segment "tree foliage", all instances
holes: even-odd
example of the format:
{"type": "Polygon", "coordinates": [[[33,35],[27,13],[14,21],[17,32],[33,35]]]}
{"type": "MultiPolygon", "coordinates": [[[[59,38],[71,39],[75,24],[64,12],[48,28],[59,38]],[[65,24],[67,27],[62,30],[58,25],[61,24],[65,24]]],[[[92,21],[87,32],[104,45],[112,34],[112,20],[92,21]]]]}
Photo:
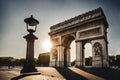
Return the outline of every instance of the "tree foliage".
{"type": "Polygon", "coordinates": [[[85,65],[87,66],[91,66],[92,64],[92,57],[87,57],[89,58],[85,58],[85,65]]]}
{"type": "Polygon", "coordinates": [[[44,54],[40,54],[38,58],[37,63],[39,66],[49,66],[50,59],[50,55],[46,54],[48,55],[44,54]]]}
{"type": "Polygon", "coordinates": [[[115,55],[117,56],[109,56],[109,66],[111,66],[120,67],[120,55],[115,55]]]}
{"type": "MultiPolygon", "coordinates": [[[[41,66],[49,66],[50,59],[50,55],[48,54],[41,54],[38,56],[38,60],[36,57],[35,60],[36,65],[41,66]]],[[[109,66],[111,67],[112,66],[116,67],[120,67],[120,55],[115,55],[117,56],[109,56],[109,66]]],[[[0,57],[0,66],[8,66],[12,58],[13,60],[14,58],[13,57],[0,57]]],[[[19,58],[21,59],[16,59],[15,58],[14,65],[16,66],[23,66],[24,62],[25,62],[25,58],[19,58]]],[[[85,58],[85,65],[88,66],[92,65],[92,57],[87,57],[89,58],[85,58]]],[[[74,60],[72,63],[71,61],[71,65],[74,66],[75,62],[74,60]]]]}

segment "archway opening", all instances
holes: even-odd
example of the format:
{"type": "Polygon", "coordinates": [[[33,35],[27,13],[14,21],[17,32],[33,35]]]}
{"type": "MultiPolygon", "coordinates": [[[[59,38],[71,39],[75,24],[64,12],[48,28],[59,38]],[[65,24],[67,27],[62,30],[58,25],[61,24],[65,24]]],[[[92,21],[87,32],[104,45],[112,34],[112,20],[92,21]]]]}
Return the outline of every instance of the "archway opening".
{"type": "Polygon", "coordinates": [[[85,58],[84,61],[85,59],[84,64],[86,66],[92,66],[92,47],[91,43],[86,43],[84,46],[84,56],[85,58]]]}
{"type": "Polygon", "coordinates": [[[74,37],[70,35],[66,35],[66,36],[64,36],[63,40],[62,40],[62,43],[64,45],[64,52],[63,52],[63,55],[64,55],[63,57],[64,57],[64,67],[71,66],[71,59],[72,59],[72,62],[74,58],[73,55],[70,54],[74,54],[75,52],[74,50],[76,50],[73,47],[75,47],[75,41],[74,40],[76,39],[74,37]],[[72,50],[73,50],[72,53],[71,53],[71,48],[73,48],[72,50]],[[71,44],[73,44],[71,45],[71,44]],[[73,43],[72,43],[73,42],[73,43]],[[72,47],[71,46],[72,46],[72,47]],[[72,56],[72,57],[71,57],[72,56]]]}
{"type": "Polygon", "coordinates": [[[75,40],[73,41],[72,42],[70,46],[71,50],[70,48],[70,60],[71,66],[74,66],[75,65],[76,55],[76,51],[75,40]]]}

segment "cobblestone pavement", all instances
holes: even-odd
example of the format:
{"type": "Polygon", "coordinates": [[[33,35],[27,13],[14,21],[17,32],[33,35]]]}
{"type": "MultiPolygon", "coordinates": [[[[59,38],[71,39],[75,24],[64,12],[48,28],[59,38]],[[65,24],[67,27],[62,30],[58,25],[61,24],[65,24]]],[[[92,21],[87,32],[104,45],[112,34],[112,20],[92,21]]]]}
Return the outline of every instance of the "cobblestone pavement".
{"type": "Polygon", "coordinates": [[[23,77],[21,76],[23,75],[16,75],[16,74],[15,70],[14,72],[10,71],[0,71],[0,80],[66,80],[64,79],[53,77],[51,77],[43,75],[32,75],[23,77]],[[20,78],[19,79],[20,76],[22,77],[20,78]]]}
{"type": "Polygon", "coordinates": [[[62,77],[57,71],[56,72],[54,68],[44,67],[38,67],[40,68],[37,67],[39,73],[40,71],[40,74],[34,75],[34,72],[33,75],[20,74],[20,72],[21,68],[19,67],[20,68],[16,67],[18,68],[9,69],[6,67],[0,67],[0,80],[65,80],[64,77],[62,77]]]}
{"type": "Polygon", "coordinates": [[[24,74],[20,74],[21,67],[16,67],[12,69],[7,69],[7,67],[0,67],[0,80],[104,80],[104,78],[99,77],[95,75],[91,74],[80,69],[73,67],[65,68],[61,68],[45,67],[37,67],[38,73],[39,73],[41,74],[34,73],[24,74]]]}
{"type": "Polygon", "coordinates": [[[89,80],[105,80],[105,79],[98,76],[96,76],[87,72],[84,71],[74,67],[72,67],[68,68],[75,72],[83,76],[89,80]]]}

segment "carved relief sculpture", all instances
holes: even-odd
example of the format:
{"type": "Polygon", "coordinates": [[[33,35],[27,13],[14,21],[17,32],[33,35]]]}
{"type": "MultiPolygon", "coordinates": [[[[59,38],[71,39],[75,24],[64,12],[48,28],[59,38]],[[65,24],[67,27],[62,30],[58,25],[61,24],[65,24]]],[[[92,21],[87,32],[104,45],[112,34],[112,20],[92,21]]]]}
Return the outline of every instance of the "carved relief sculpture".
{"type": "Polygon", "coordinates": [[[57,60],[57,50],[55,49],[52,50],[53,57],[52,58],[56,60],[57,60]]]}
{"type": "Polygon", "coordinates": [[[93,47],[93,49],[94,47],[95,57],[100,57],[102,54],[102,47],[100,43],[96,42],[93,47]]]}

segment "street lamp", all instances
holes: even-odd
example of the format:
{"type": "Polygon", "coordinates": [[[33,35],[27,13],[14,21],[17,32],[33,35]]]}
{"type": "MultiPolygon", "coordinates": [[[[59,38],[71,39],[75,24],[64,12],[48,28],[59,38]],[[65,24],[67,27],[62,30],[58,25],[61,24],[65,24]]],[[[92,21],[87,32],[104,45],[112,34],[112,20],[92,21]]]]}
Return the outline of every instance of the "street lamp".
{"type": "Polygon", "coordinates": [[[29,18],[24,19],[25,24],[26,22],[27,31],[30,33],[32,33],[36,31],[37,27],[38,23],[39,25],[39,21],[36,20],[36,18],[35,20],[31,14],[31,17],[29,18]]]}
{"type": "Polygon", "coordinates": [[[27,31],[30,33],[23,37],[26,39],[27,43],[26,55],[26,59],[24,65],[23,66],[23,70],[22,68],[21,73],[35,72],[37,72],[37,69],[35,67],[34,54],[34,41],[37,39],[39,39],[33,34],[36,30],[38,23],[39,25],[39,21],[36,20],[36,18],[35,20],[31,14],[31,17],[29,18],[24,19],[25,24],[26,22],[27,31]]]}

